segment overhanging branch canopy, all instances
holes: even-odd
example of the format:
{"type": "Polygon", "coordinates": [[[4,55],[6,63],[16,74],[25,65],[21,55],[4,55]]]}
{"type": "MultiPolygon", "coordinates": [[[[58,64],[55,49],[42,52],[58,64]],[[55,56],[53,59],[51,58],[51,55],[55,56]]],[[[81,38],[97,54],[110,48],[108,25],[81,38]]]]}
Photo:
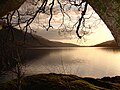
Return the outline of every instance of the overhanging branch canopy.
{"type": "MultiPolygon", "coordinates": [[[[120,45],[120,1],[118,0],[58,0],[60,1],[64,2],[68,2],[72,5],[76,6],[80,6],[81,5],[77,3],[80,2],[86,2],[91,5],[96,12],[101,18],[105,23],[110,30],[113,35],[115,39],[118,44],[119,47],[120,45]]],[[[0,0],[0,18],[9,13],[11,11],[16,10],[27,0],[0,0]]],[[[50,1],[48,0],[37,0],[38,1],[42,1],[42,2],[46,1],[50,1]]],[[[51,28],[50,20],[51,22],[51,18],[50,17],[49,25],[51,28]]],[[[52,13],[51,11],[53,10],[50,10],[51,14],[50,14],[52,18],[52,13]]],[[[50,4],[51,6],[51,8],[53,8],[52,4],[50,4]]],[[[63,14],[64,11],[65,10],[61,10],[63,14]]],[[[35,0],[30,0],[34,2],[35,1],[37,1],[35,0]]],[[[56,0],[54,0],[56,1],[58,1],[56,0]]],[[[79,30],[78,28],[77,30],[79,30]]]]}

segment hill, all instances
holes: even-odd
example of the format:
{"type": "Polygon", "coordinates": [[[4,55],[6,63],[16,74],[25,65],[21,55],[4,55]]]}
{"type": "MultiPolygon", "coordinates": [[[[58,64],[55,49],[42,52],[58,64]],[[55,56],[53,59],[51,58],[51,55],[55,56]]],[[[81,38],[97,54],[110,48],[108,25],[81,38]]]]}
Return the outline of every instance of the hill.
{"type": "Polygon", "coordinates": [[[56,42],[51,41],[44,38],[40,36],[34,35],[30,33],[26,33],[26,35],[24,38],[25,33],[26,32],[24,32],[21,30],[19,30],[14,28],[11,30],[3,29],[5,30],[0,30],[0,42],[4,43],[5,44],[11,45],[15,44],[20,45],[26,47],[72,47],[76,46],[75,47],[79,45],[77,45],[68,43],[56,42]],[[24,39],[25,37],[25,41],[24,39]]]}
{"type": "Polygon", "coordinates": [[[117,43],[113,40],[109,41],[107,41],[93,46],[97,47],[117,47],[117,43]]]}

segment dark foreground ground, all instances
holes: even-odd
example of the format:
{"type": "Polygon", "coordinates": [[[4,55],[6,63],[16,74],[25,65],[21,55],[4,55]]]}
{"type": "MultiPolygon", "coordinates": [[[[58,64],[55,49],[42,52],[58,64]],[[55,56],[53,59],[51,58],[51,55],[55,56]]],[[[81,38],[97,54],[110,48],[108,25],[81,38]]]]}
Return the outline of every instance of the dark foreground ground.
{"type": "MultiPolygon", "coordinates": [[[[111,77],[105,77],[100,79],[88,78],[82,78],[74,75],[58,74],[50,73],[52,74],[43,74],[28,76],[23,78],[22,80],[22,84],[21,89],[24,90],[120,90],[120,76],[113,77],[109,78],[111,77]]],[[[15,85],[16,80],[12,80],[12,81],[5,82],[0,84],[0,90],[17,90],[16,83],[15,85]]]]}

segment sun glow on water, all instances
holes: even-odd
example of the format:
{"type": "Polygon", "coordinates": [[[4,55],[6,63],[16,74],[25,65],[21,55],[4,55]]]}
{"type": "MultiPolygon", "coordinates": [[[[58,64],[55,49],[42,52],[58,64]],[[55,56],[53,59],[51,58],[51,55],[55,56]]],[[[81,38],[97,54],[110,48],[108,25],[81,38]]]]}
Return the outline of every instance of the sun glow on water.
{"type": "MultiPolygon", "coordinates": [[[[45,49],[46,51],[48,50],[48,54],[44,53],[47,54],[41,58],[36,59],[28,63],[29,66],[26,68],[27,74],[31,74],[48,73],[59,73],[70,74],[74,74],[79,76],[88,77],[95,77],[95,78],[107,76],[113,76],[120,75],[120,59],[119,61],[120,55],[120,50],[119,49],[111,48],[105,48],[87,47],[78,47],[76,48],[59,48],[49,49],[45,49]]],[[[41,51],[41,49],[38,50],[41,51]]]]}

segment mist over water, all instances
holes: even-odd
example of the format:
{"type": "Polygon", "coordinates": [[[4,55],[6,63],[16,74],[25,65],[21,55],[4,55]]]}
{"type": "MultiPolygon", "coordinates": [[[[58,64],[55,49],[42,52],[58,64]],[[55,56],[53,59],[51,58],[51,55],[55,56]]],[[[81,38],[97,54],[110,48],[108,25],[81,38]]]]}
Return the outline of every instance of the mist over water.
{"type": "Polygon", "coordinates": [[[28,62],[27,62],[25,70],[26,70],[26,75],[38,74],[43,73],[60,73],[69,74],[73,74],[84,77],[93,77],[97,78],[107,76],[115,76],[119,75],[120,77],[120,49],[118,48],[106,48],[88,47],[60,47],[58,48],[38,48],[35,50],[39,51],[39,56],[36,58],[28,62]],[[45,56],[44,54],[45,52],[45,56]]]}

